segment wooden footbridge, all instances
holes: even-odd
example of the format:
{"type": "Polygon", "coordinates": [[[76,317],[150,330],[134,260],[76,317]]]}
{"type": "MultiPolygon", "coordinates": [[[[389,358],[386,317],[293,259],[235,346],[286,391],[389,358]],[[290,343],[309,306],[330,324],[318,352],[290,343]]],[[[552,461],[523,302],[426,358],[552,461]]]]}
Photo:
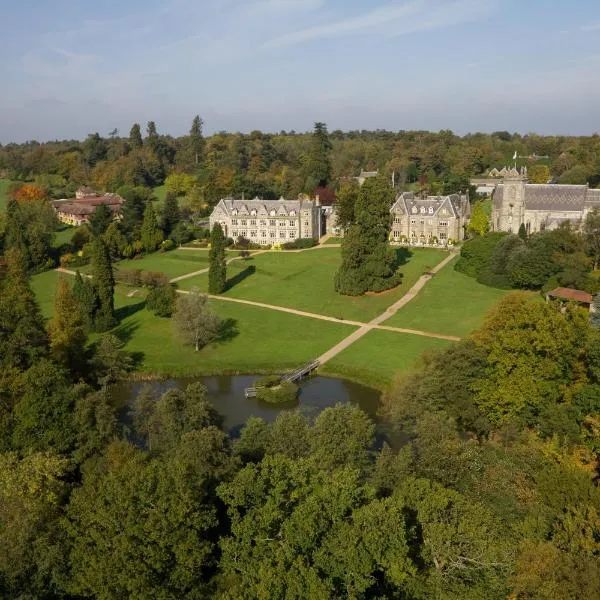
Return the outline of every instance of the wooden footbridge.
{"type": "MultiPolygon", "coordinates": [[[[280,380],[287,382],[295,382],[311,375],[311,373],[317,369],[320,364],[318,360],[314,360],[308,363],[307,363],[293,371],[282,376],[280,380]]],[[[255,387],[245,388],[245,397],[247,398],[256,397],[257,391],[255,387]]]]}

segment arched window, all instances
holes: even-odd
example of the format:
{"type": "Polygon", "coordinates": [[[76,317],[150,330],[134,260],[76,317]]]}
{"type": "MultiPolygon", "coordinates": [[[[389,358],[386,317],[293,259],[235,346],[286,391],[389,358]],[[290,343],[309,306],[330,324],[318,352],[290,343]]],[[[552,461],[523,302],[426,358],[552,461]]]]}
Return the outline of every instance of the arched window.
{"type": "Polygon", "coordinates": [[[416,206],[413,206],[412,209],[412,213],[415,214],[419,211],[418,210],[416,206]]]}

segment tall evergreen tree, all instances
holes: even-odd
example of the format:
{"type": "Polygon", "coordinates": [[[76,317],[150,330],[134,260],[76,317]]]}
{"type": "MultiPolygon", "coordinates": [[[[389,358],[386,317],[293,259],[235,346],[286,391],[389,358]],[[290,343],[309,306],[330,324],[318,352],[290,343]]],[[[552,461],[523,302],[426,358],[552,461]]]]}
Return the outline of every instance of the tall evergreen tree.
{"type": "Polygon", "coordinates": [[[89,220],[89,227],[95,238],[104,234],[113,220],[113,214],[110,208],[106,204],[101,204],[96,207],[89,220]]]}
{"type": "Polygon", "coordinates": [[[224,292],[226,284],[226,270],[225,247],[225,239],[222,227],[218,222],[214,224],[211,234],[211,247],[209,253],[209,294],[220,294],[224,292]]]}
{"type": "Polygon", "coordinates": [[[194,160],[195,165],[198,166],[202,160],[204,147],[203,126],[203,121],[197,114],[193,120],[189,137],[190,147],[194,160]]]}
{"type": "Polygon", "coordinates": [[[169,237],[172,233],[178,223],[180,222],[181,216],[179,208],[178,199],[176,195],[172,193],[167,193],[166,195],[164,204],[161,224],[165,237],[169,237]]]}
{"type": "Polygon", "coordinates": [[[310,191],[318,186],[325,186],[330,182],[332,173],[330,154],[332,148],[326,124],[321,122],[317,122],[314,127],[309,150],[307,164],[308,179],[306,185],[310,188],[306,191],[310,191]]]}
{"type": "Polygon", "coordinates": [[[23,259],[18,249],[10,248],[5,254],[4,259],[0,261],[0,373],[7,375],[11,369],[23,370],[29,367],[35,362],[47,354],[48,346],[48,341],[43,318],[36,300],[28,282],[23,259]]]}
{"type": "Polygon", "coordinates": [[[125,200],[122,206],[122,218],[120,225],[123,232],[132,240],[139,238],[139,230],[142,224],[145,207],[151,196],[151,192],[148,188],[141,186],[120,189],[119,193],[125,200]]]}
{"type": "Polygon", "coordinates": [[[159,137],[157,131],[156,125],[154,121],[149,121],[147,124],[147,136],[146,141],[151,151],[156,155],[158,155],[159,145],[159,137]]]}
{"type": "Polygon", "coordinates": [[[336,225],[344,230],[348,229],[354,222],[355,218],[355,207],[359,193],[359,185],[355,182],[347,182],[342,185],[336,195],[337,198],[336,203],[337,221],[336,225]]]}
{"type": "Polygon", "coordinates": [[[91,267],[92,283],[98,298],[98,306],[94,316],[94,329],[99,332],[106,331],[115,325],[114,303],[114,289],[115,281],[109,252],[107,246],[101,238],[98,238],[93,241],[91,267]]]}
{"type": "Polygon", "coordinates": [[[138,123],[134,123],[130,131],[129,138],[129,142],[132,149],[135,150],[142,148],[143,144],[140,125],[138,123]]]}
{"type": "Polygon", "coordinates": [[[82,309],[69,284],[65,279],[61,278],[57,284],[55,292],[55,309],[54,316],[50,322],[48,328],[51,354],[55,361],[68,369],[75,378],[84,374],[85,358],[85,346],[87,339],[85,331],[85,319],[82,309]]]}
{"type": "Polygon", "coordinates": [[[93,329],[94,321],[94,317],[98,309],[99,301],[96,291],[90,279],[82,277],[81,273],[77,271],[72,291],[74,297],[77,301],[87,330],[90,331],[93,329]]]}
{"type": "Polygon", "coordinates": [[[144,214],[144,218],[140,233],[140,238],[143,249],[147,252],[151,252],[155,251],[163,240],[163,233],[159,227],[156,214],[152,202],[148,202],[144,214]]]}
{"type": "Polygon", "coordinates": [[[368,291],[380,292],[398,285],[401,277],[397,270],[396,252],[387,244],[391,225],[390,207],[394,199],[394,192],[385,177],[375,177],[367,180],[360,190],[355,210],[355,224],[351,226],[342,243],[342,263],[335,277],[335,288],[338,293],[349,295],[360,295],[368,291]]]}

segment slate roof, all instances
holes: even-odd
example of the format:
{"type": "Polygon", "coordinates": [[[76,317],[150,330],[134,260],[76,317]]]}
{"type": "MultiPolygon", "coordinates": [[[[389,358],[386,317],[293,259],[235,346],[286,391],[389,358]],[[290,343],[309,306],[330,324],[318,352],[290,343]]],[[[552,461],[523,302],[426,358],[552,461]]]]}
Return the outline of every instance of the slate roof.
{"type": "Polygon", "coordinates": [[[218,203],[226,212],[229,216],[233,216],[233,211],[237,210],[237,216],[251,216],[252,210],[256,211],[256,216],[284,216],[288,215],[293,211],[297,214],[302,210],[311,210],[315,204],[313,200],[286,200],[282,198],[278,200],[261,200],[257,198],[253,200],[242,200],[230,198],[225,198],[218,203]],[[270,214],[274,209],[275,215],[270,214]]]}
{"type": "Polygon", "coordinates": [[[392,212],[400,212],[404,214],[428,216],[437,216],[444,206],[450,213],[447,217],[452,217],[465,216],[468,212],[468,200],[466,196],[459,196],[457,193],[449,196],[428,196],[424,198],[417,196],[411,192],[405,192],[398,197],[391,209],[392,212]],[[417,211],[413,212],[413,207],[416,207],[417,211]],[[430,208],[434,210],[431,213],[430,208]],[[421,209],[426,210],[423,213],[421,209]]]}
{"type": "MultiPolygon", "coordinates": [[[[563,211],[582,212],[588,192],[588,187],[584,185],[566,185],[544,184],[525,184],[525,206],[526,210],[563,211]]],[[[498,209],[502,207],[505,184],[501,184],[497,186],[494,195],[494,207],[498,209]]]]}

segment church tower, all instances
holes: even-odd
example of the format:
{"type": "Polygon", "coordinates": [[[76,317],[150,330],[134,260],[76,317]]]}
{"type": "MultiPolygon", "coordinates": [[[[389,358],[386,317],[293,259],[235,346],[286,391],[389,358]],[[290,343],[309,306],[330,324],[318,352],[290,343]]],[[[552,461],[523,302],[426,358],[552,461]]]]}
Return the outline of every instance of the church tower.
{"type": "Polygon", "coordinates": [[[525,170],[519,172],[515,167],[507,172],[503,184],[499,185],[495,193],[499,195],[495,204],[494,226],[495,230],[509,232],[517,234],[521,224],[525,223],[525,187],[527,179],[527,175],[525,170]]]}

